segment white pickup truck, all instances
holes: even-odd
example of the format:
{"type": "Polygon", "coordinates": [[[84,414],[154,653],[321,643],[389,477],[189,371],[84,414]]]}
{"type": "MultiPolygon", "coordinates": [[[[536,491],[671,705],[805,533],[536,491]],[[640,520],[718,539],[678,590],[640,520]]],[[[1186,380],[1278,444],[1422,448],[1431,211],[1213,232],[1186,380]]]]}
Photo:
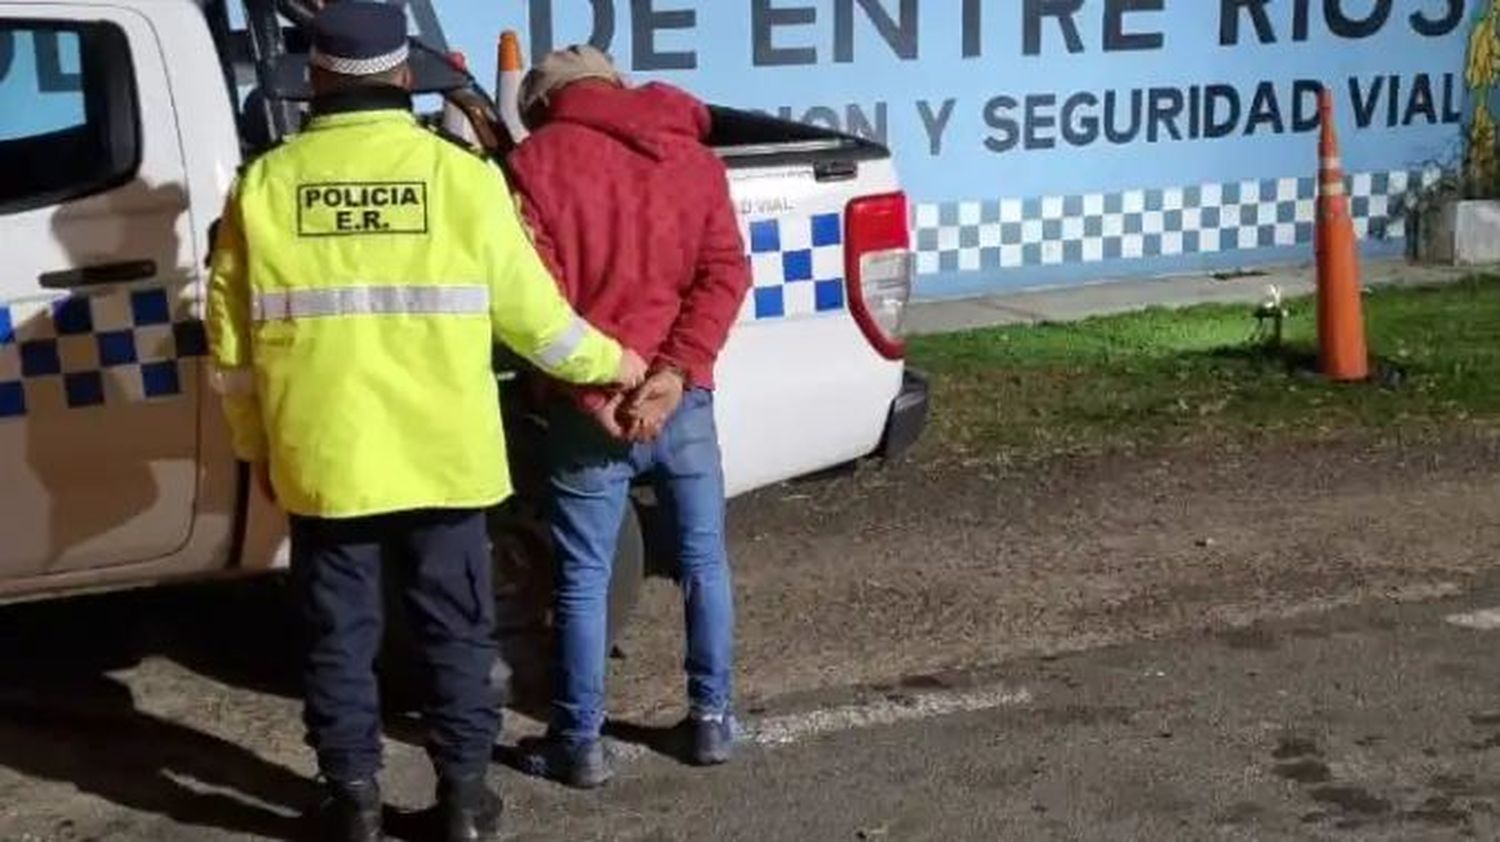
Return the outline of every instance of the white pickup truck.
{"type": "MultiPolygon", "coordinates": [[[[231,453],[217,400],[206,386],[205,337],[201,322],[209,232],[242,158],[297,127],[299,90],[305,85],[305,0],[108,0],[0,0],[0,237],[6,256],[0,296],[0,602],[192,579],[235,577],[274,571],[287,563],[283,517],[251,484],[231,453]]],[[[713,143],[728,164],[755,284],[718,367],[718,413],[729,492],[734,494],[909,447],[925,422],[928,392],[921,376],[905,370],[899,332],[911,280],[905,200],[887,151],[875,144],[749,113],[716,108],[713,143]]],[[[461,105],[495,153],[507,142],[497,108],[471,78],[446,61],[448,45],[426,0],[403,0],[411,15],[419,91],[461,105]]],[[[537,590],[515,579],[547,567],[523,522],[529,482],[518,476],[522,501],[495,517],[502,588],[515,597],[537,590]]],[[[628,612],[643,565],[639,522],[632,517],[617,566],[614,626],[628,612]]],[[[507,423],[515,437],[534,435],[522,407],[507,406],[507,423]]]]}

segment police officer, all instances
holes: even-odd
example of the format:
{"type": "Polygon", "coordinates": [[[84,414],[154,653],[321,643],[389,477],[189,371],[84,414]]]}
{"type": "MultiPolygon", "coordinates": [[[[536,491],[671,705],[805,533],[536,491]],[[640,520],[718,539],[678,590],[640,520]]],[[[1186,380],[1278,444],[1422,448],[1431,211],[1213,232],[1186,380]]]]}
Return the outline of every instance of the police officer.
{"type": "Polygon", "coordinates": [[[491,356],[493,336],[554,376],[576,383],[636,385],[644,372],[642,361],[575,315],[529,242],[502,177],[492,163],[418,125],[412,113],[404,14],[396,4],[347,2],[328,5],[313,22],[311,119],[305,131],[246,166],[231,191],[215,242],[207,310],[216,386],[222,395],[236,453],[290,516],[292,577],[307,631],[304,720],[329,792],[319,812],[324,839],[380,840],[380,718],[374,664],[381,639],[382,573],[396,577],[431,677],[425,709],[429,753],[438,773],[439,838],[470,841],[496,838],[501,803],[484,781],[499,718],[488,683],[494,654],[491,566],[483,511],[511,494],[491,356]]]}

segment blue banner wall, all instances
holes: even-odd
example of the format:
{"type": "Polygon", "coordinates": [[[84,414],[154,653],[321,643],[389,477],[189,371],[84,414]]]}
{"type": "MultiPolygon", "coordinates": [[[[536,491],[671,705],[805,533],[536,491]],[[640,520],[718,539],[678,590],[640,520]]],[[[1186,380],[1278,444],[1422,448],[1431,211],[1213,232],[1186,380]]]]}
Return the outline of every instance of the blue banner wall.
{"type": "Polygon", "coordinates": [[[1325,83],[1333,91],[1358,230],[1371,252],[1399,253],[1404,235],[1402,212],[1408,192],[1460,160],[1466,108],[1465,49],[1488,0],[517,0],[498,13],[490,4],[449,2],[444,8],[446,29],[484,80],[493,79],[495,33],[504,27],[520,30],[528,52],[587,39],[608,50],[635,76],[677,83],[714,102],[766,111],[872,136],[890,144],[912,202],[921,295],[936,296],[1118,276],[1248,266],[1310,257],[1316,171],[1317,89],[1325,83]]]}
{"type": "MultiPolygon", "coordinates": [[[[496,36],[505,27],[521,31],[527,53],[587,39],[612,52],[634,78],[668,80],[721,104],[761,110],[870,136],[890,145],[911,201],[921,295],[940,296],[1131,275],[1235,268],[1310,258],[1316,183],[1317,89],[1326,84],[1333,92],[1356,225],[1370,253],[1400,253],[1412,191],[1462,162],[1466,124],[1495,167],[1492,111],[1470,105],[1471,88],[1486,98],[1500,79],[1500,0],[500,0],[436,0],[450,39],[484,81],[493,80],[496,36]]],[[[0,138],[72,125],[81,120],[77,44],[23,31],[0,41],[0,138]]]]}
{"type": "Polygon", "coordinates": [[[0,142],[72,128],[85,123],[85,102],[80,86],[80,46],[77,34],[18,27],[15,31],[0,32],[0,142]]]}

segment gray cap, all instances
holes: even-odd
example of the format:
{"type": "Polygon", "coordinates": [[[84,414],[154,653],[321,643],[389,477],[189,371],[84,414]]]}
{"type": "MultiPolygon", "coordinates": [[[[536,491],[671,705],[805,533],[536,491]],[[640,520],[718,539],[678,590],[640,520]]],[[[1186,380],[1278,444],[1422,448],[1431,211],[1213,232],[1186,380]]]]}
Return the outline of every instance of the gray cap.
{"type": "Polygon", "coordinates": [[[566,85],[588,79],[595,79],[624,84],[624,78],[609,56],[593,46],[585,44],[571,46],[554,51],[541,58],[523,79],[518,96],[518,105],[521,113],[526,114],[540,103],[545,103],[550,95],[566,85]]]}

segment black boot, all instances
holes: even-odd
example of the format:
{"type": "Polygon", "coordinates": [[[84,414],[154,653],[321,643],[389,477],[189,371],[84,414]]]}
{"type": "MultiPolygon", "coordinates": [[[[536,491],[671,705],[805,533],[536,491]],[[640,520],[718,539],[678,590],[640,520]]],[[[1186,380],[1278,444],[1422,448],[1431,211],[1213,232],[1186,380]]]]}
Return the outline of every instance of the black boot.
{"type": "Polygon", "coordinates": [[[326,795],[318,811],[318,838],[324,842],[385,842],[382,827],[382,801],[378,783],[373,779],[353,782],[328,782],[326,795]]]}
{"type": "Polygon", "coordinates": [[[500,819],[503,807],[501,799],[488,787],[484,775],[480,774],[461,778],[444,778],[439,781],[437,814],[443,842],[497,842],[500,837],[500,819]]]}

